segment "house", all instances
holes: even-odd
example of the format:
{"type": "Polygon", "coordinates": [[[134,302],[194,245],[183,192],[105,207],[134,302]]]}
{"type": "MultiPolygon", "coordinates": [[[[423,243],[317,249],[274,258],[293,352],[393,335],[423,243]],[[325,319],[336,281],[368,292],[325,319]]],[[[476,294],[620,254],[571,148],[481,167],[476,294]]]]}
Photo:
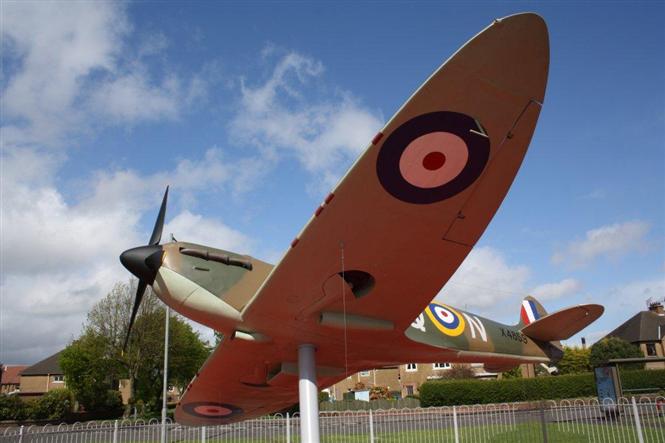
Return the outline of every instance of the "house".
{"type": "Polygon", "coordinates": [[[21,372],[20,381],[20,395],[23,397],[38,397],[49,391],[65,387],[64,374],[59,365],[60,351],[33,365],[28,367],[21,372]]]}
{"type": "MultiPolygon", "coordinates": [[[[662,302],[649,302],[648,306],[648,310],[639,312],[626,321],[603,338],[617,337],[634,344],[638,345],[645,357],[661,357],[665,356],[665,311],[662,302]]],[[[648,369],[665,369],[665,362],[648,362],[645,367],[648,369]]]]}
{"type": "MultiPolygon", "coordinates": [[[[333,400],[342,400],[345,393],[355,390],[368,389],[376,386],[387,387],[388,391],[399,393],[400,397],[404,398],[410,395],[418,395],[419,388],[425,381],[437,379],[444,377],[446,372],[452,368],[451,363],[410,363],[405,365],[362,371],[352,375],[330,387],[327,390],[333,400]]],[[[470,366],[477,378],[486,377],[496,377],[496,374],[490,374],[485,371],[482,364],[471,364],[470,366]]]]}
{"type": "Polygon", "coordinates": [[[27,368],[26,366],[11,365],[13,366],[1,366],[2,372],[0,376],[0,394],[9,394],[18,393],[20,384],[20,375],[23,370],[27,368]]]}

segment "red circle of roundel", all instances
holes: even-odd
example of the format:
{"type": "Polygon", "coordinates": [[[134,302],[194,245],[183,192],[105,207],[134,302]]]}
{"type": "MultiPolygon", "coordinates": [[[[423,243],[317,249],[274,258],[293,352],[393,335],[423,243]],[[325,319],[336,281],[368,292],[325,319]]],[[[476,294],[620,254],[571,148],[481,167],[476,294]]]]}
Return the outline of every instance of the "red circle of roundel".
{"type": "Polygon", "coordinates": [[[490,141],[485,131],[476,120],[465,114],[449,111],[439,111],[420,115],[408,120],[389,135],[381,147],[377,160],[377,175],[381,184],[387,192],[402,201],[418,204],[429,204],[449,198],[464,190],[478,178],[486,166],[490,151],[490,141]]]}
{"type": "Polygon", "coordinates": [[[201,401],[199,402],[193,402],[182,405],[183,410],[190,415],[201,418],[208,419],[216,419],[223,420],[239,414],[243,413],[242,409],[236,406],[230,404],[214,402],[201,401]]]}

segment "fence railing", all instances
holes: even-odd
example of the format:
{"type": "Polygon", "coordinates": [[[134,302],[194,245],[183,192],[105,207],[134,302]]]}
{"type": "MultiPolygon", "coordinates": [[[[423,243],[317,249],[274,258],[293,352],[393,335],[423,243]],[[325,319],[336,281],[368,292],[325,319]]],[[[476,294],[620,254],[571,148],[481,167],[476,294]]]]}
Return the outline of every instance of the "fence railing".
{"type": "MultiPolygon", "coordinates": [[[[428,408],[324,412],[320,414],[321,437],[322,442],[483,442],[589,442],[665,442],[665,397],[659,397],[602,402],[593,400],[553,401],[542,402],[538,406],[519,404],[482,405],[428,408]]],[[[0,429],[0,442],[35,443],[90,443],[160,442],[162,434],[162,425],[156,420],[146,422],[140,421],[113,421],[78,423],[71,425],[24,426],[0,429]]],[[[296,414],[265,417],[227,425],[200,427],[186,427],[170,422],[164,427],[165,441],[170,443],[241,442],[300,442],[299,418],[296,414]]]]}

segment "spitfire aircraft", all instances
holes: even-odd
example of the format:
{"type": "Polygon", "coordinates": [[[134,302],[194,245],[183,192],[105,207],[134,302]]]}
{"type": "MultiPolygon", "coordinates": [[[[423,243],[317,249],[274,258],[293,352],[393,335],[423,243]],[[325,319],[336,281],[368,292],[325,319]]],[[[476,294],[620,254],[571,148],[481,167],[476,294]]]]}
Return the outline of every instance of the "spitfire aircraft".
{"type": "Polygon", "coordinates": [[[568,338],[603,314],[600,305],[582,305],[548,315],[532,297],[524,300],[519,324],[508,327],[432,300],[470,252],[502,202],[526,154],[543,103],[549,64],[548,31],[542,18],[528,12],[498,19],[469,41],[431,75],[373,139],[356,162],[316,210],[275,267],[248,255],[177,241],[160,245],[168,188],[149,245],[124,251],[120,262],[140,280],[132,316],[132,323],[147,285],[151,285],[156,295],[178,313],[222,333],[224,338],[189,385],[176,408],[176,421],[188,425],[224,424],[278,411],[300,401],[302,441],[318,441],[318,391],[358,371],[413,362],[483,362],[489,370],[502,371],[522,363],[554,363],[563,355],[558,341],[568,338]]]}

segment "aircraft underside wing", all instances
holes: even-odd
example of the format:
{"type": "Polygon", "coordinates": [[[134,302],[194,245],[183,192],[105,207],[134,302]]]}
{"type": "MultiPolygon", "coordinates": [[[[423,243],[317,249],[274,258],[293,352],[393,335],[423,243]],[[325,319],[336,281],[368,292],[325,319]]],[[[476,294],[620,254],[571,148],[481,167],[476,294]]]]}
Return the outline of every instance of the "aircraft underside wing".
{"type": "Polygon", "coordinates": [[[262,395],[262,388],[245,384],[238,377],[249,374],[257,375],[252,383],[278,387],[286,377],[273,378],[277,367],[284,375],[297,359],[299,344],[314,344],[319,386],[334,382],[353,370],[409,361],[446,361],[452,352],[412,342],[403,333],[454,273],[490,222],[513,181],[531,140],[544,97],[549,61],[549,44],[545,22],[535,14],[520,14],[495,21],[452,56],[415,93],[379,133],[331,194],[326,198],[241,314],[245,331],[265,338],[266,342],[230,340],[215,352],[181,402],[175,418],[184,423],[226,422],[274,410],[297,399],[295,383],[280,393],[262,395]],[[204,412],[206,399],[218,405],[222,414],[204,412]],[[243,412],[233,412],[234,405],[243,412]]]}

